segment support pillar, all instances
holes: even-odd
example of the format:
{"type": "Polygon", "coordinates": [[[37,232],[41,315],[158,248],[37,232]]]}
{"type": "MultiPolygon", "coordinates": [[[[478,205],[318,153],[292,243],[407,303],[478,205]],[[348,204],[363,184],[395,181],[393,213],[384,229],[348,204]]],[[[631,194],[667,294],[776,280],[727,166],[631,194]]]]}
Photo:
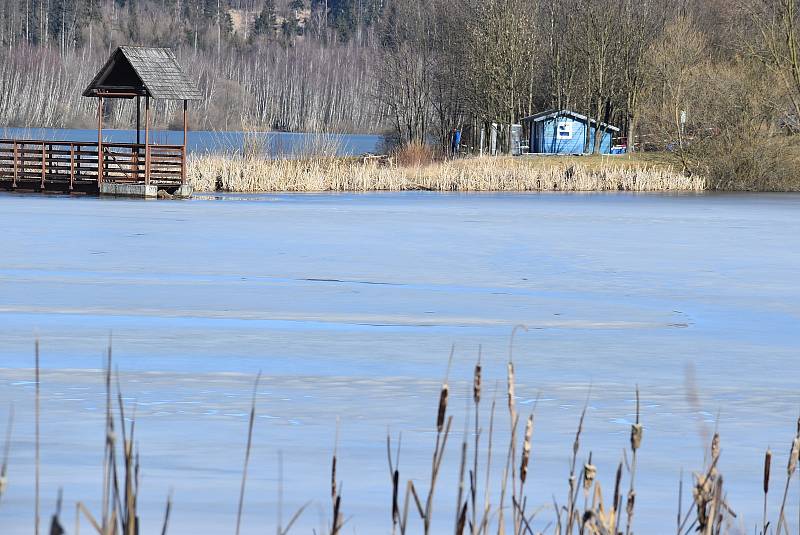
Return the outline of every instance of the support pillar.
{"type": "Polygon", "coordinates": [[[134,175],[138,182],[139,176],[139,163],[141,139],[141,98],[138,94],[136,97],[136,133],[135,148],[133,152],[134,166],[134,175]]]}
{"type": "Polygon", "coordinates": [[[150,170],[151,164],[150,159],[149,136],[150,112],[150,98],[148,94],[145,97],[145,185],[149,185],[150,181],[150,170]]]}
{"type": "Polygon", "coordinates": [[[103,97],[99,97],[98,100],[98,157],[97,180],[98,188],[100,187],[103,181],[103,177],[104,171],[102,134],[103,105],[103,97]]]}
{"type": "Polygon", "coordinates": [[[184,99],[183,102],[183,137],[182,160],[181,168],[182,172],[181,181],[182,185],[185,185],[187,181],[187,132],[188,125],[187,120],[187,103],[188,101],[184,99]]]}

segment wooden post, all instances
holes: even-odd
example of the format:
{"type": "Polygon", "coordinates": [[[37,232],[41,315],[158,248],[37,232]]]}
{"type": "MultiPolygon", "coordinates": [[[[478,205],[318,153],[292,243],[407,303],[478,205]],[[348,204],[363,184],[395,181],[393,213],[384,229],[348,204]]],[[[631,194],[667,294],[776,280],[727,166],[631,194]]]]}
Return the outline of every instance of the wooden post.
{"type": "Polygon", "coordinates": [[[72,143],[70,143],[70,191],[74,190],[75,168],[75,145],[72,143]]]}
{"type": "Polygon", "coordinates": [[[187,180],[187,135],[187,102],[188,102],[185,98],[183,101],[183,138],[182,161],[181,166],[182,176],[181,174],[182,185],[185,185],[187,180]]]}
{"type": "Polygon", "coordinates": [[[42,151],[41,156],[42,154],[41,181],[40,187],[43,192],[45,189],[46,165],[46,144],[42,141],[42,151]]]}
{"type": "Polygon", "coordinates": [[[136,101],[136,144],[140,146],[141,121],[140,114],[141,116],[140,103],[141,97],[137,94],[136,101]]]}
{"type": "Polygon", "coordinates": [[[103,98],[99,96],[98,101],[98,158],[97,179],[98,191],[103,181],[103,156],[102,133],[103,98]]]}
{"type": "Polygon", "coordinates": [[[150,181],[150,164],[149,134],[150,112],[150,100],[149,94],[145,96],[145,185],[149,185],[150,181]]]}
{"type": "Polygon", "coordinates": [[[138,94],[136,97],[136,144],[135,149],[133,154],[134,162],[134,174],[136,178],[137,182],[139,178],[139,164],[138,166],[141,141],[140,135],[141,133],[141,109],[140,102],[141,98],[138,94]]]}
{"type": "Polygon", "coordinates": [[[13,144],[14,171],[13,188],[15,189],[17,184],[18,174],[18,145],[16,141],[14,141],[13,144]]]}

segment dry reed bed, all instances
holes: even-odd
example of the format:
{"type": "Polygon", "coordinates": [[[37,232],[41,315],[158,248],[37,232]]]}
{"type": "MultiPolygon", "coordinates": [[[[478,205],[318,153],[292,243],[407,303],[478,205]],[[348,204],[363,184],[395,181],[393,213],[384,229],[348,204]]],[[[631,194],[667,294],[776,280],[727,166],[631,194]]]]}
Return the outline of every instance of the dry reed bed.
{"type": "Polygon", "coordinates": [[[667,167],[628,165],[607,160],[598,165],[584,164],[572,160],[512,158],[471,158],[406,167],[381,165],[356,159],[331,158],[285,159],[269,160],[238,155],[206,155],[191,157],[189,161],[189,178],[196,191],[264,192],[343,192],[426,190],[454,192],[527,191],[667,191],[698,192],[706,189],[706,180],[698,176],[688,177],[667,167]]]}

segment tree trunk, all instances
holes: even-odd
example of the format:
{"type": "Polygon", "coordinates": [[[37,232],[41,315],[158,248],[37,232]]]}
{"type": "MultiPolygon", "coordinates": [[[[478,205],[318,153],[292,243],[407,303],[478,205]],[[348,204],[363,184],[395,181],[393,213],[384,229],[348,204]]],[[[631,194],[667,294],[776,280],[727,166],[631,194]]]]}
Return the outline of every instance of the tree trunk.
{"type": "Polygon", "coordinates": [[[592,154],[596,154],[600,153],[601,149],[601,145],[603,137],[605,130],[601,126],[602,112],[601,114],[602,104],[598,101],[597,107],[597,111],[595,119],[595,123],[594,142],[592,148],[592,154]]]}
{"type": "Polygon", "coordinates": [[[635,145],[636,136],[637,118],[635,115],[631,114],[628,119],[627,144],[627,152],[631,153],[636,152],[635,145]]]}

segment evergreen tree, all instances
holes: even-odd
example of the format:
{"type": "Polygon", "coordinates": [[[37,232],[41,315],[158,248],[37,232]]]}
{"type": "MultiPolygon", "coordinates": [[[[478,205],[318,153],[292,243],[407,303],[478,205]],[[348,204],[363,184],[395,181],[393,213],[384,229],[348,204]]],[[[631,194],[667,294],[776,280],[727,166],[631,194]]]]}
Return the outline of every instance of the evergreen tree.
{"type": "Polygon", "coordinates": [[[265,0],[265,2],[260,13],[254,22],[252,34],[254,37],[261,36],[266,36],[271,38],[274,34],[277,22],[274,0],[265,0]]]}
{"type": "Polygon", "coordinates": [[[61,46],[71,44],[67,42],[73,39],[69,36],[73,33],[73,22],[75,18],[77,6],[75,0],[51,0],[48,6],[49,32],[50,38],[61,46]]]}
{"type": "Polygon", "coordinates": [[[357,24],[356,1],[352,0],[328,0],[328,11],[327,18],[329,27],[336,30],[342,40],[349,40],[355,31],[357,24]]]}
{"type": "Polygon", "coordinates": [[[286,39],[290,39],[295,36],[303,34],[303,29],[299,23],[299,12],[305,8],[305,2],[302,0],[293,0],[287,4],[287,9],[282,26],[282,33],[286,39]]]}

